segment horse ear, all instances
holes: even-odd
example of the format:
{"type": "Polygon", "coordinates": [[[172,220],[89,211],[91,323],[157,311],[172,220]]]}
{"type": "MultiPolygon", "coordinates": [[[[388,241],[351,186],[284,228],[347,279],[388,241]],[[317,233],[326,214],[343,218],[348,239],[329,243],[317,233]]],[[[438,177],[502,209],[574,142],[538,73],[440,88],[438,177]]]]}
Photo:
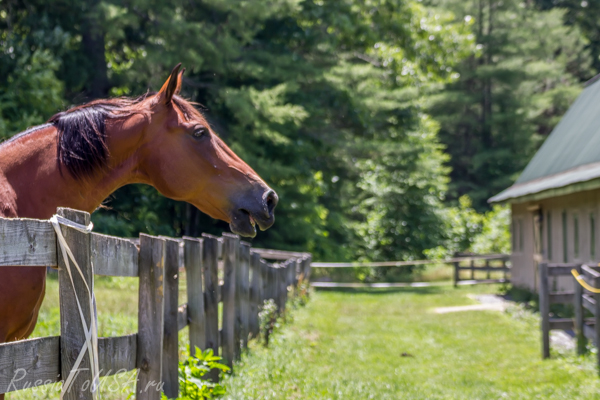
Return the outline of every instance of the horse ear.
{"type": "Polygon", "coordinates": [[[178,74],[177,79],[177,83],[175,91],[174,95],[175,94],[179,94],[181,90],[182,84],[183,74],[184,74],[186,70],[184,67],[178,74]]]}
{"type": "Polygon", "coordinates": [[[179,70],[181,66],[181,62],[175,66],[166,82],[164,83],[157,96],[162,103],[166,104],[170,103],[172,98],[174,94],[178,93],[181,87],[181,80],[183,71],[179,74],[179,70]]]}

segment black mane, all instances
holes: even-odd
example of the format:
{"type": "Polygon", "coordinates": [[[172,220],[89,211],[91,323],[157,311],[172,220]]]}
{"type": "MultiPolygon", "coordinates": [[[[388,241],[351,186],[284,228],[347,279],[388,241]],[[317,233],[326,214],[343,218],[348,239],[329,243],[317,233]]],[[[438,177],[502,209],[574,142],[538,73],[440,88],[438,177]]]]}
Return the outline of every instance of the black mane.
{"type": "MultiPolygon", "coordinates": [[[[58,113],[49,119],[48,123],[53,125],[58,131],[57,155],[61,168],[63,164],[77,180],[90,175],[95,171],[104,168],[108,165],[109,153],[106,141],[106,123],[107,119],[130,116],[135,113],[144,113],[148,111],[141,108],[143,101],[153,94],[149,92],[136,98],[119,98],[104,100],[98,100],[58,113]]],[[[198,118],[204,120],[199,111],[194,108],[193,104],[178,96],[173,96],[172,101],[176,107],[180,109],[186,119],[198,118]]]]}
{"type": "Polygon", "coordinates": [[[107,165],[109,154],[106,142],[106,118],[109,117],[110,111],[107,107],[103,107],[99,105],[95,105],[88,107],[83,107],[70,111],[61,112],[53,116],[49,121],[58,131],[58,151],[57,155],[60,165],[64,165],[73,176],[78,179],[90,174],[97,169],[107,165]]]}

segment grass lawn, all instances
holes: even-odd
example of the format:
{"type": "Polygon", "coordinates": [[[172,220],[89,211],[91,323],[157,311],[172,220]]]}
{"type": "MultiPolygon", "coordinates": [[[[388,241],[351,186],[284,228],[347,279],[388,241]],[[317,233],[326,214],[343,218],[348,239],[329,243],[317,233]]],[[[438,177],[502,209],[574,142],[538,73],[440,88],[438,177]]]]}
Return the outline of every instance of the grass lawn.
{"type": "MultiPolygon", "coordinates": [[[[498,399],[600,399],[600,381],[596,373],[593,355],[580,358],[571,353],[561,354],[554,353],[551,360],[541,361],[538,322],[536,316],[517,307],[506,313],[487,311],[436,314],[431,311],[434,307],[474,304],[466,295],[474,293],[493,293],[499,290],[498,286],[460,287],[443,286],[426,288],[406,288],[396,291],[374,291],[318,292],[313,294],[307,306],[293,312],[293,322],[285,325],[274,335],[269,350],[254,342],[233,376],[226,379],[230,400],[257,399],[498,399]]],[[[111,336],[129,334],[137,331],[137,278],[96,278],[100,336],[111,336]]],[[[58,285],[56,279],[48,278],[48,291],[33,337],[59,335],[58,285]]],[[[126,399],[133,388],[131,381],[133,374],[129,373],[116,377],[106,378],[99,398],[110,400],[126,399]]],[[[60,394],[49,386],[7,394],[7,400],[58,399],[60,394]]],[[[184,350],[187,339],[187,330],[182,330],[179,347],[184,350]]],[[[181,284],[181,303],[185,302],[184,275],[181,284]]]]}
{"type": "Polygon", "coordinates": [[[536,315],[517,307],[504,313],[496,311],[478,311],[438,314],[431,312],[434,307],[474,304],[466,295],[472,293],[495,293],[499,286],[462,287],[457,289],[445,287],[403,289],[398,291],[378,291],[316,292],[306,307],[295,312],[293,323],[284,326],[275,336],[268,350],[256,345],[237,368],[235,375],[226,381],[230,400],[255,399],[503,399],[586,399],[600,398],[600,382],[594,364],[594,356],[578,357],[571,353],[561,354],[553,353],[553,359],[542,361],[540,357],[540,337],[536,315]]]}

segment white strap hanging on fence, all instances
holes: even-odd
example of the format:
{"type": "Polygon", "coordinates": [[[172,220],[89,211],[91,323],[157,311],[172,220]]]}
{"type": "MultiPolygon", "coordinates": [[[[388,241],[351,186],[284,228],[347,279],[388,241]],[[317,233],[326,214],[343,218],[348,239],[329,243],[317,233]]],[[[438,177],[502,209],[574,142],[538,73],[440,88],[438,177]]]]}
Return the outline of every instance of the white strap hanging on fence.
{"type": "Polygon", "coordinates": [[[87,350],[89,356],[90,362],[91,373],[93,380],[90,387],[95,399],[97,396],[97,389],[99,385],[98,342],[97,327],[97,319],[96,302],[93,287],[93,279],[91,288],[89,287],[81,270],[62,233],[60,226],[61,224],[77,230],[84,233],[91,233],[93,226],[92,222],[87,226],[69,220],[59,215],[54,215],[50,220],[56,232],[57,237],[62,253],[68,275],[73,286],[75,289],[69,258],[82,278],[89,296],[91,321],[89,328],[82,310],[79,298],[75,296],[77,305],[81,320],[85,333],[85,343],[80,352],[68,376],[64,381],[61,393],[60,398],[62,400],[65,393],[70,387],[73,380],[77,375],[78,369],[87,350]]]}

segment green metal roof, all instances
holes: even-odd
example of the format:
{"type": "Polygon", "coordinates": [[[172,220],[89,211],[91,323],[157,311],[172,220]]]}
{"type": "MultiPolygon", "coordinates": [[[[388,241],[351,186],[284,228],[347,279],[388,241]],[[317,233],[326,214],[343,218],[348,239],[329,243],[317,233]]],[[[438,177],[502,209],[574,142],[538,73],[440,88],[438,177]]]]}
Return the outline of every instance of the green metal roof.
{"type": "Polygon", "coordinates": [[[519,201],[546,198],[578,191],[594,189],[600,187],[600,161],[600,81],[591,81],[572,105],[532,159],[514,185],[488,200],[493,203],[514,200],[519,201]]]}

